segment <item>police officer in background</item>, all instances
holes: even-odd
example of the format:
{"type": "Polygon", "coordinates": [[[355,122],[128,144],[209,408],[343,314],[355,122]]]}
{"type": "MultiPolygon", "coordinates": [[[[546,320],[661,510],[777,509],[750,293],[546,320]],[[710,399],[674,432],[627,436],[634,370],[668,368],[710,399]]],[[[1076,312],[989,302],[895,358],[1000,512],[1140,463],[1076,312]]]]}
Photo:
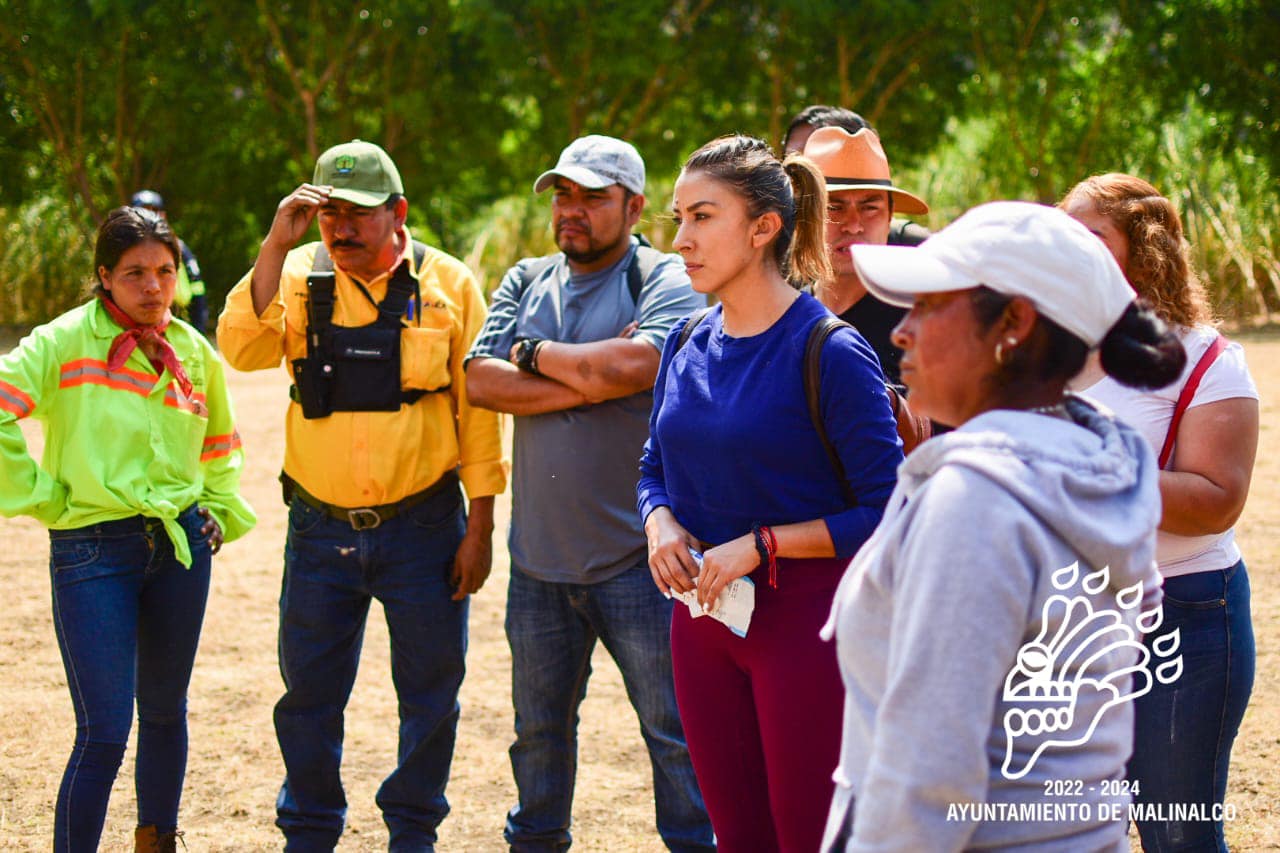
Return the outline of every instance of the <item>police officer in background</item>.
{"type": "Polygon", "coordinates": [[[345,825],[346,802],[339,776],[345,706],[354,682],[370,600],[382,602],[390,636],[392,674],[400,710],[398,765],[376,793],[394,851],[433,850],[438,826],[448,812],[445,791],[454,745],[467,634],[468,597],[482,586],[491,568],[494,496],[506,488],[497,414],[468,404],[462,361],[485,319],[483,295],[472,273],[458,260],[413,240],[405,224],[408,207],[397,167],[381,147],[356,139],[323,152],[312,177],[281,201],[253,268],[230,292],[218,327],[220,347],[231,365],[242,370],[267,369],[286,361],[294,383],[287,415],[283,482],[290,509],[280,608],[279,655],[286,690],[273,715],[287,775],[277,801],[277,821],[290,851],[333,850],[345,825]],[[322,241],[297,245],[316,219],[322,241]],[[470,498],[470,513],[464,512],[461,486],[470,498]]]}
{"type": "MultiPolygon", "coordinates": [[[[182,262],[179,266],[177,288],[175,294],[174,307],[182,310],[188,322],[202,334],[208,336],[208,309],[205,286],[198,261],[185,241],[179,239],[182,262]]],[[[150,210],[167,219],[164,199],[158,192],[148,189],[143,189],[134,193],[129,202],[130,206],[150,210]]]]}

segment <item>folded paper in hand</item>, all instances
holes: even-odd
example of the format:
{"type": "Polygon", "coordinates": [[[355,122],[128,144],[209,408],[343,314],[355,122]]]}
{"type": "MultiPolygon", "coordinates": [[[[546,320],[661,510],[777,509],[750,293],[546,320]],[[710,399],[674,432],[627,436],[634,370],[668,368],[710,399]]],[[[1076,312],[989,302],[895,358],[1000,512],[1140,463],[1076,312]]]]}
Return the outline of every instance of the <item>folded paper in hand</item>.
{"type": "MultiPolygon", "coordinates": [[[[746,637],[755,603],[754,582],[743,576],[732,581],[721,591],[713,607],[708,611],[704,611],[697,599],[696,590],[681,592],[672,591],[672,596],[687,604],[692,618],[699,618],[705,615],[723,623],[737,636],[746,637]]],[[[700,569],[702,565],[702,555],[698,552],[690,550],[700,569]]]]}

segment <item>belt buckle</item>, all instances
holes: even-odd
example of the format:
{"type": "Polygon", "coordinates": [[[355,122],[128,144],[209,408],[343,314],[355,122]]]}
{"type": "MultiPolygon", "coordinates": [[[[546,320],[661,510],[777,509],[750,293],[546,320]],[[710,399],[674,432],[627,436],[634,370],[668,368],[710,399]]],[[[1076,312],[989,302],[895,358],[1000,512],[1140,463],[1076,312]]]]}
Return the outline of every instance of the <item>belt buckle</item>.
{"type": "Polygon", "coordinates": [[[370,530],[378,528],[382,522],[382,518],[376,510],[371,508],[347,509],[348,520],[355,531],[370,530]]]}

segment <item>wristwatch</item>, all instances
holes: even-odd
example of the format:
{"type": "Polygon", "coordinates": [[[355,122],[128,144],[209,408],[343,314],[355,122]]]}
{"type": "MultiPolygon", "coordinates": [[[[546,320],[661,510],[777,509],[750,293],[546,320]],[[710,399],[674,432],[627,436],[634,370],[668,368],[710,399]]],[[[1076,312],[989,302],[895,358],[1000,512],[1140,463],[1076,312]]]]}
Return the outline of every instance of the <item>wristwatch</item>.
{"type": "Polygon", "coordinates": [[[542,339],[530,339],[521,339],[517,344],[515,351],[515,361],[517,368],[533,374],[538,374],[537,363],[537,355],[538,347],[543,343],[542,339]]]}

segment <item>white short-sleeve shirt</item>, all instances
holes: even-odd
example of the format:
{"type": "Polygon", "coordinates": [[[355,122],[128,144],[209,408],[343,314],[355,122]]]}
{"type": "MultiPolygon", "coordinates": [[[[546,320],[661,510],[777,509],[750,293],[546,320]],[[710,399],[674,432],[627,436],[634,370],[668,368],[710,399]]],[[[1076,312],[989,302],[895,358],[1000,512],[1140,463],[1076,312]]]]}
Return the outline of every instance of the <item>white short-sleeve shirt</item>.
{"type": "MultiPolygon", "coordinates": [[[[1080,393],[1100,404],[1137,429],[1159,455],[1165,441],[1178,397],[1199,360],[1218,335],[1217,329],[1201,326],[1181,329],[1177,332],[1187,353],[1187,365],[1178,381],[1162,389],[1151,391],[1129,388],[1106,376],[1080,393]]],[[[1159,531],[1157,538],[1157,558],[1162,575],[1168,577],[1228,568],[1241,559],[1232,529],[1222,533],[1199,536],[1185,536],[1159,531]]],[[[1203,376],[1188,409],[1228,399],[1243,398],[1258,399],[1259,395],[1246,364],[1243,347],[1237,343],[1230,343],[1219,355],[1203,376]]]]}

